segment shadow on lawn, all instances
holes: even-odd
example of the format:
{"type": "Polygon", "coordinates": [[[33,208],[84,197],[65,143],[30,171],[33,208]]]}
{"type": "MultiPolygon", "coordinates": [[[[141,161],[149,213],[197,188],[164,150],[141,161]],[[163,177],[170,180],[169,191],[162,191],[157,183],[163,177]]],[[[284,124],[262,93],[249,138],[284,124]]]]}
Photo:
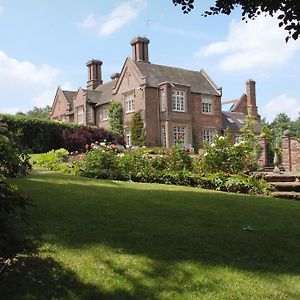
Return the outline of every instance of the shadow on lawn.
{"type": "MultiPolygon", "coordinates": [[[[49,200],[42,208],[43,218],[40,231],[42,235],[49,234],[54,237],[55,242],[72,247],[95,245],[102,243],[117,249],[122,249],[128,253],[145,255],[156,260],[194,260],[204,264],[215,265],[226,265],[251,271],[300,274],[300,261],[299,256],[295,257],[293,253],[300,253],[299,216],[300,208],[298,203],[291,203],[287,206],[284,201],[259,201],[249,197],[243,201],[231,194],[206,192],[202,193],[166,190],[162,193],[159,189],[144,190],[142,186],[136,189],[127,187],[117,182],[109,182],[101,186],[77,185],[76,182],[82,183],[82,178],[71,177],[72,183],[67,183],[62,195],[56,194],[61,188],[61,184],[43,181],[30,183],[32,188],[47,192],[49,200]],[[253,232],[242,230],[245,225],[250,225],[254,228],[253,232]],[[205,197],[210,200],[202,201],[205,197]]],[[[62,175],[61,179],[66,180],[66,176],[62,175]]],[[[37,201],[35,205],[40,206],[37,201]]]]}
{"type": "Polygon", "coordinates": [[[0,288],[1,286],[0,298],[13,300],[26,299],[46,300],[51,299],[125,299],[132,296],[125,290],[118,290],[106,292],[91,284],[87,284],[82,282],[73,271],[61,265],[56,261],[49,257],[47,258],[41,258],[31,254],[18,257],[17,261],[11,265],[9,270],[0,275],[0,288]]]}
{"type": "Polygon", "coordinates": [[[105,244],[121,254],[131,254],[144,256],[155,261],[149,270],[141,270],[140,277],[162,279],[150,286],[140,280],[139,276],[129,274],[124,266],[116,265],[113,260],[102,261],[109,270],[122,277],[133,286],[133,295],[126,290],[116,288],[110,292],[99,291],[99,287],[82,283],[73,271],[61,266],[50,258],[43,259],[33,256],[22,266],[22,260],[18,262],[21,276],[23,267],[26,274],[19,282],[25,293],[28,279],[32,286],[28,292],[35,296],[27,299],[73,298],[84,299],[136,299],[147,298],[156,299],[155,289],[183,292],[185,283],[189,282],[191,291],[210,291],[222,286],[222,278],[218,278],[215,283],[211,281],[200,287],[198,283],[193,282],[193,271],[180,267],[180,263],[190,262],[207,266],[226,266],[246,271],[257,272],[261,275],[280,274],[300,275],[300,258],[294,253],[300,253],[299,218],[299,205],[292,203],[286,206],[285,202],[265,201],[261,202],[252,198],[246,198],[242,201],[233,195],[221,193],[178,191],[167,190],[163,192],[157,188],[126,186],[117,182],[99,182],[99,187],[87,179],[46,173],[38,176],[42,180],[29,179],[30,184],[25,182],[27,188],[36,195],[34,200],[36,207],[32,208],[33,232],[35,240],[73,248],[87,248],[105,244]],[[252,225],[255,230],[251,232],[242,230],[245,225],[252,225]],[[31,274],[38,274],[36,278],[31,274]]]}

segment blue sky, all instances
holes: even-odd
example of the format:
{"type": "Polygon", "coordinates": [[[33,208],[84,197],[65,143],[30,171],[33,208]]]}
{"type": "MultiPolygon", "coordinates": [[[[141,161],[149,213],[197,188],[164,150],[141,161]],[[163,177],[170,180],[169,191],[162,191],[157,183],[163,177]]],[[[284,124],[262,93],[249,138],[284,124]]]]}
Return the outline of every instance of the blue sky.
{"type": "Polygon", "coordinates": [[[109,1],[91,0],[87,1],[55,0],[0,0],[0,112],[14,113],[18,111],[27,111],[35,106],[41,107],[52,103],[58,84],[66,89],[77,90],[78,86],[85,87],[87,78],[86,62],[93,58],[103,60],[103,80],[108,81],[112,73],[120,71],[125,58],[131,55],[130,40],[138,35],[147,36],[150,40],[149,51],[150,61],[154,63],[196,70],[204,68],[215,83],[223,88],[223,101],[239,98],[245,90],[245,81],[250,78],[257,82],[257,102],[260,114],[271,121],[278,112],[285,112],[294,120],[300,111],[300,96],[299,92],[300,80],[300,41],[290,41],[287,45],[284,40],[286,33],[278,28],[276,19],[262,17],[255,21],[242,22],[237,10],[232,16],[214,16],[206,18],[201,17],[201,12],[208,8],[214,1],[207,0],[197,1],[197,9],[188,15],[183,15],[179,7],[174,7],[171,0],[113,0],[109,1]]]}

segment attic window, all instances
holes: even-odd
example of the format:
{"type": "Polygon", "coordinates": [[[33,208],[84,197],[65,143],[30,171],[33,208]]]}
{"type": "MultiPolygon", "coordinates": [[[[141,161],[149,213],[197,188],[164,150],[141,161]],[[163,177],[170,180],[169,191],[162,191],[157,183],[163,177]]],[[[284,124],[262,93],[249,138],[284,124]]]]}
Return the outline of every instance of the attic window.
{"type": "Polygon", "coordinates": [[[237,119],[238,122],[242,124],[246,124],[245,123],[243,120],[239,119],[237,119]]]}
{"type": "Polygon", "coordinates": [[[204,98],[202,100],[202,113],[207,114],[212,114],[213,112],[213,103],[212,99],[204,98]]]}
{"type": "Polygon", "coordinates": [[[227,117],[227,119],[230,123],[235,124],[235,121],[229,117],[227,117]]]}

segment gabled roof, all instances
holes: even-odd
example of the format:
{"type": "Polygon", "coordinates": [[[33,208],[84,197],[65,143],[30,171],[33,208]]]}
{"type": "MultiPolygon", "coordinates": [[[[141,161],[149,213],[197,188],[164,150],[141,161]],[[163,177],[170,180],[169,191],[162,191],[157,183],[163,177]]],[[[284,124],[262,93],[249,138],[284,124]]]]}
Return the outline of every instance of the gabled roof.
{"type": "Polygon", "coordinates": [[[244,94],[239,98],[241,99],[237,99],[233,104],[230,109],[230,111],[235,112],[239,107],[242,103],[243,101],[247,101],[247,96],[248,95],[244,94]]]}
{"type": "Polygon", "coordinates": [[[114,87],[116,83],[117,82],[113,80],[106,83],[100,85],[94,90],[84,90],[87,94],[87,100],[93,103],[97,106],[107,103],[111,102],[112,98],[113,98],[112,94],[112,90],[114,87]]]}
{"type": "Polygon", "coordinates": [[[67,101],[70,105],[70,110],[74,109],[73,108],[73,98],[77,95],[77,91],[70,91],[62,90],[63,93],[67,101]]]}
{"type": "MultiPolygon", "coordinates": [[[[233,112],[229,111],[231,112],[222,112],[222,126],[224,129],[229,128],[234,132],[240,131],[241,128],[245,126],[245,120],[247,116],[243,113],[237,112],[233,112]]],[[[260,133],[261,129],[261,127],[259,123],[255,123],[255,124],[253,127],[253,131],[256,133],[260,133]]]]}
{"type": "Polygon", "coordinates": [[[87,95],[87,101],[91,102],[92,103],[96,104],[100,101],[102,93],[102,92],[94,90],[89,90],[85,89],[83,90],[87,95]]]}
{"type": "Polygon", "coordinates": [[[163,82],[169,82],[175,84],[179,84],[191,87],[191,91],[195,93],[209,94],[218,96],[222,95],[218,88],[207,75],[204,70],[198,71],[189,70],[178,68],[160,65],[141,62],[134,61],[135,66],[136,65],[140,72],[146,79],[148,85],[154,87],[158,87],[159,84],[163,82]]]}

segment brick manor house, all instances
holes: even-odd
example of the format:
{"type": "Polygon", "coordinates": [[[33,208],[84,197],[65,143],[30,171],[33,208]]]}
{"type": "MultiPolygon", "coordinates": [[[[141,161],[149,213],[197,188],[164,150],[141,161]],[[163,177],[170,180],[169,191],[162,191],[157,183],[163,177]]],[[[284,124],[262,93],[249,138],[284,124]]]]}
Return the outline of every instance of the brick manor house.
{"type": "Polygon", "coordinates": [[[212,142],[215,133],[222,134],[227,127],[231,128],[234,138],[238,138],[240,129],[244,124],[245,116],[251,114],[255,119],[259,120],[256,103],[255,81],[249,79],[246,83],[246,92],[237,100],[231,101],[232,105],[228,112],[223,112],[221,106],[222,89],[213,82],[204,70],[196,71],[154,64],[150,63],[148,47],[150,40],[144,37],[137,37],[131,41],[132,51],[132,58],[126,58],[120,73],[116,73],[111,76],[111,81],[103,84],[101,70],[102,61],[93,59],[87,63],[88,73],[87,89],[80,88],[76,91],[66,91],[58,87],[49,118],[63,122],[72,122],[109,129],[108,107],[111,101],[119,101],[123,109],[123,122],[125,142],[131,145],[130,121],[134,112],[140,112],[143,120],[147,146],[162,146],[169,147],[179,142],[192,148],[194,143],[202,147],[205,142],[212,142]]]}

